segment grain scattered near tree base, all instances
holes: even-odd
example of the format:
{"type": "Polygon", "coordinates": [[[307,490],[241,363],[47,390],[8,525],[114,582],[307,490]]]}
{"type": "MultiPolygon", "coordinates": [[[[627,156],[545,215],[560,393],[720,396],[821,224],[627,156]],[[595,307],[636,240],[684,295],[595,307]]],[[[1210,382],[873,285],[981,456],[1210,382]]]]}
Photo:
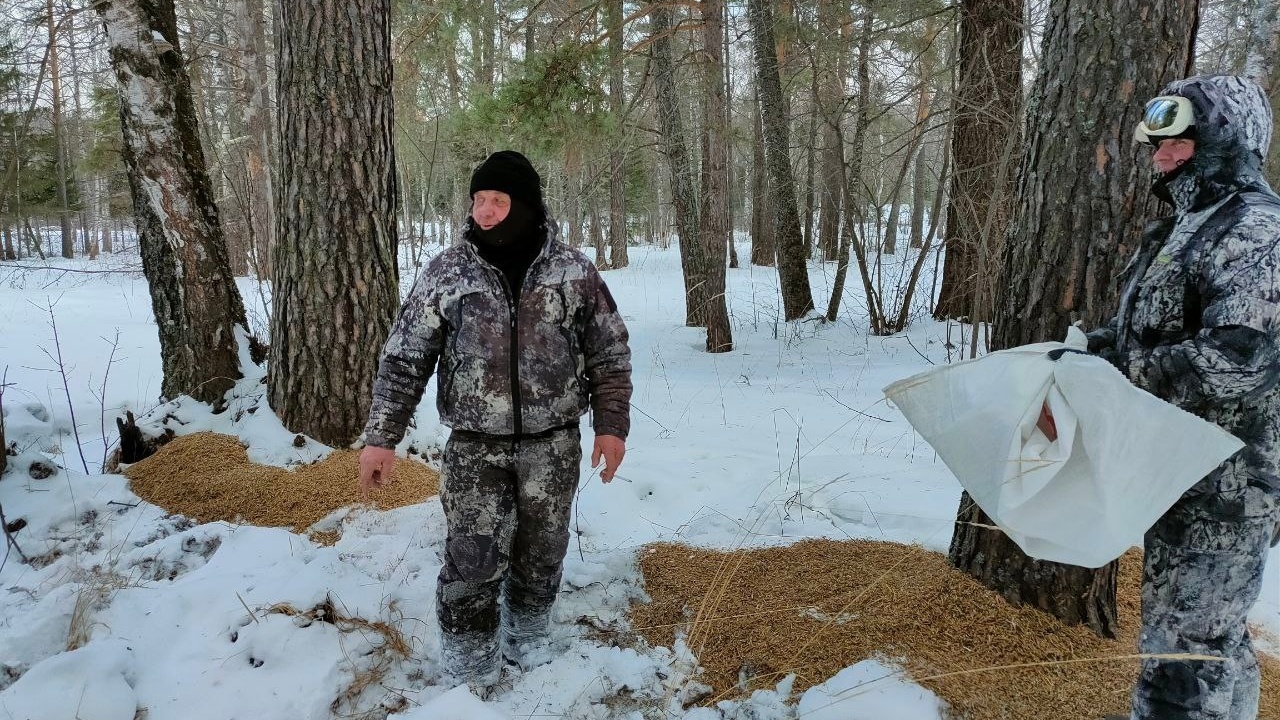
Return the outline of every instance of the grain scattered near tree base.
{"type": "MultiPolygon", "coordinates": [[[[772,687],[788,673],[797,673],[795,689],[800,692],[835,675],[842,668],[876,655],[897,659],[910,677],[949,702],[954,717],[969,720],[1043,720],[1047,718],[1094,719],[1127,712],[1129,693],[1140,662],[1135,659],[1113,659],[1137,653],[1140,595],[1141,555],[1135,550],[1122,559],[1118,583],[1121,638],[1102,640],[1083,627],[1069,627],[1032,608],[1010,606],[997,594],[949,566],[944,555],[916,547],[883,542],[811,540],[780,548],[722,552],[661,543],[641,550],[640,564],[652,602],[631,607],[632,628],[652,645],[670,646],[678,630],[698,657],[706,674],[700,679],[715,689],[706,702],[743,695],[742,678],[752,678],[745,690],[772,687]],[[1091,659],[1112,659],[1011,668],[1005,666],[1091,659]]],[[[1280,662],[1263,654],[1262,720],[1280,720],[1280,662]]]]}
{"type": "MultiPolygon", "coordinates": [[[[126,469],[133,491],[146,501],[201,522],[219,521],[242,522],[262,526],[286,527],[300,533],[336,509],[360,502],[357,489],[359,451],[337,450],[318,463],[291,470],[251,463],[237,437],[206,432],[178,437],[159,448],[158,452],[126,469]]],[[[416,461],[397,459],[395,483],[371,493],[368,500],[382,510],[418,503],[438,493],[438,473],[416,461]]]]}

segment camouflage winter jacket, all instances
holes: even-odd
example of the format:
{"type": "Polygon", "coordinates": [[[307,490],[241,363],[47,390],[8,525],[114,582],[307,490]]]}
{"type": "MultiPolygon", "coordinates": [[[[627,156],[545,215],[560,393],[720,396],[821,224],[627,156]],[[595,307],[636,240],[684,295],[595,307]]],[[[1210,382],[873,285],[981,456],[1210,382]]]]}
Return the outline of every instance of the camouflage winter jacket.
{"type": "Polygon", "coordinates": [[[1247,483],[1280,494],[1280,201],[1260,173],[1273,126],[1270,109],[1257,86],[1233,77],[1194,77],[1171,84],[1161,93],[1189,98],[1196,112],[1196,150],[1189,162],[1167,178],[1164,197],[1176,206],[1175,216],[1151,224],[1136,255],[1124,273],[1118,315],[1108,327],[1090,334],[1090,350],[1110,348],[1117,363],[1138,387],[1221,426],[1248,444],[1233,461],[1235,480],[1223,477],[1223,468],[1192,491],[1224,490],[1223,482],[1247,483]]]}
{"type": "Polygon", "coordinates": [[[527,271],[516,309],[511,302],[508,284],[500,271],[482,259],[471,241],[460,242],[435,257],[417,280],[401,311],[385,346],[373,390],[373,402],[365,433],[366,444],[392,448],[398,443],[432,373],[438,369],[437,406],[441,423],[454,429],[497,435],[533,434],[575,423],[590,407],[595,433],[626,437],[629,430],[629,405],[632,388],[628,332],[602,277],[583,254],[559,242],[552,222],[544,246],[527,271]]]}

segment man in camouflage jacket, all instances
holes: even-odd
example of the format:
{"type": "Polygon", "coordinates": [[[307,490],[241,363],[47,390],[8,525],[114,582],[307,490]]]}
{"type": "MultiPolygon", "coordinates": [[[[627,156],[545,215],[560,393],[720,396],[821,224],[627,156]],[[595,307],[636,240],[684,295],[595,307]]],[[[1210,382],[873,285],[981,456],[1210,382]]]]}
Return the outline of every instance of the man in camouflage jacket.
{"type": "Polygon", "coordinates": [[[441,630],[441,681],[467,684],[482,695],[499,682],[502,657],[525,668],[543,658],[551,608],[557,594],[569,538],[569,513],[579,478],[581,455],[579,419],[590,408],[596,437],[591,466],[605,462],[601,480],[610,482],[625,453],[632,382],[627,330],[602,277],[583,254],[557,241],[556,227],[542,204],[540,178],[527,159],[512,150],[492,154],[476,169],[471,182],[472,207],[463,239],[434,258],[413,286],[383,351],[361,459],[361,487],[385,483],[394,464],[394,451],[433,371],[437,377],[437,406],[441,423],[453,429],[444,452],[441,499],[449,531],[437,592],[437,613],[441,630]]]}
{"type": "Polygon", "coordinates": [[[1140,650],[1150,654],[1189,653],[1213,656],[1221,661],[1145,660],[1131,698],[1133,720],[1254,720],[1259,708],[1259,672],[1245,620],[1260,592],[1265,558],[1280,515],[1280,202],[1261,173],[1272,130],[1272,114],[1264,92],[1250,80],[1227,76],[1200,76],[1174,82],[1149,103],[1135,137],[1155,147],[1156,194],[1175,207],[1175,216],[1150,223],[1137,254],[1123,275],[1119,313],[1109,326],[1090,333],[1090,349],[1110,360],[1140,388],[1220,426],[1243,440],[1247,446],[1188,491],[1146,535],[1140,650]]]}

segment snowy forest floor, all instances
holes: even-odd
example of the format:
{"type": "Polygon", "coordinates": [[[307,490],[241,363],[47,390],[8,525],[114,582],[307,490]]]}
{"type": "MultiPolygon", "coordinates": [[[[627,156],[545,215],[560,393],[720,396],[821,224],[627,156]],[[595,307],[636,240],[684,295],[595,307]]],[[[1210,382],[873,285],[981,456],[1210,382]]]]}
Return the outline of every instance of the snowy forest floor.
{"type": "MultiPolygon", "coordinates": [[[[185,435],[208,430],[238,437],[253,462],[290,467],[325,458],[331,450],[311,441],[298,446],[265,405],[262,369],[249,363],[223,414],[185,398],[156,407],[161,365],[149,299],[136,254],[49,263],[59,270],[21,270],[0,264],[0,370],[8,368],[4,405],[7,435],[19,451],[0,485],[0,500],[9,521],[26,521],[16,536],[31,563],[8,557],[0,572],[0,718],[136,718],[268,718],[391,717],[400,718],[771,718],[936,720],[948,712],[934,694],[907,678],[936,674],[897,644],[852,651],[844,642],[875,635],[857,630],[857,620],[908,615],[957,620],[960,645],[988,646],[1008,622],[1027,622],[1028,644],[990,661],[983,652],[954,658],[956,669],[1044,660],[1044,633],[1022,610],[994,607],[992,616],[949,607],[943,591],[889,583],[874,567],[910,565],[910,577],[953,588],[942,566],[913,557],[853,570],[878,551],[850,540],[877,540],[945,552],[960,491],[950,474],[879,392],[888,383],[956,358],[962,328],[931,322],[921,306],[909,331],[887,338],[868,336],[860,283],[850,283],[836,323],[783,323],[775,270],[750,266],[729,271],[728,299],[736,347],[732,354],[706,355],[699,329],[683,327],[683,290],[676,249],[631,248],[632,266],[605,275],[631,330],[635,385],[633,429],[618,480],[606,486],[585,466],[555,629],[556,659],[515,679],[510,689],[488,702],[436,686],[434,596],[444,525],[438,499],[384,510],[344,503],[313,526],[332,547],[291,529],[246,523],[258,501],[247,499],[244,516],[198,524],[138,498],[123,475],[101,473],[115,418],[126,410],[185,435]],[[754,621],[696,624],[692,632],[635,628],[682,623],[702,610],[703,619],[762,612],[754,621]],[[40,460],[57,466],[53,476],[35,480],[27,470],[40,460]],[[731,562],[740,584],[710,585],[731,562]],[[806,538],[846,541],[815,554],[806,538]],[[767,674],[740,694],[725,685],[767,674]],[[799,595],[769,594],[784,586],[799,595]]],[[[1251,617],[1262,634],[1280,633],[1280,554],[1273,552],[1262,599],[1251,617]]],[[[405,444],[430,457],[448,434],[435,420],[432,385],[405,444]]],[[[265,326],[269,288],[245,277],[238,281],[255,328],[265,326]]],[[[975,702],[999,717],[1022,717],[1012,697],[978,694],[975,702]]],[[[824,306],[835,266],[825,263],[810,272],[817,300],[824,306]]],[[[1121,708],[1091,702],[1098,715],[1121,708]]],[[[947,656],[941,638],[926,649],[947,656]]],[[[404,262],[406,293],[415,268],[404,262]]]]}

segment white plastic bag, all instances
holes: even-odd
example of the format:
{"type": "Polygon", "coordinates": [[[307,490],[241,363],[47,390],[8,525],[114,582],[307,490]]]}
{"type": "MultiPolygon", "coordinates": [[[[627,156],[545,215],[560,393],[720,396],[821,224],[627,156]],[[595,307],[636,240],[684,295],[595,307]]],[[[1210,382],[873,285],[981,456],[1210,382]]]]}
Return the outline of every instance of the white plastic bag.
{"type": "Polygon", "coordinates": [[[1067,347],[1083,348],[1084,335],[1073,328],[1067,344],[1054,342],[1023,346],[950,365],[890,384],[883,391],[931,446],[987,515],[1031,557],[1089,567],[1100,567],[1141,542],[1144,534],[1191,486],[1244,446],[1242,442],[1222,429],[1136,388],[1107,362],[1095,356],[1066,352],[1057,362],[1047,357],[1047,351],[1067,347]],[[1036,426],[1042,407],[1047,404],[1055,420],[1058,438],[1052,442],[1036,426]]]}

